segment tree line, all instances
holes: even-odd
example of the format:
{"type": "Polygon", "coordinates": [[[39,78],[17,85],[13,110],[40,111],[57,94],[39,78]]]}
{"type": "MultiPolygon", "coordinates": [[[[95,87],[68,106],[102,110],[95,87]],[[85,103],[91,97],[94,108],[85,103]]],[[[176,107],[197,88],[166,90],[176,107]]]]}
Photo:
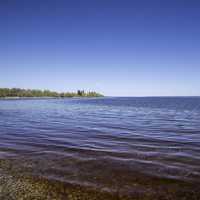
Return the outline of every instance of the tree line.
{"type": "Polygon", "coordinates": [[[62,98],[69,97],[102,97],[103,95],[93,91],[86,92],[83,90],[79,90],[76,92],[63,92],[61,93],[53,91],[47,90],[26,89],[15,88],[0,88],[0,98],[11,97],[58,97],[62,98]]]}

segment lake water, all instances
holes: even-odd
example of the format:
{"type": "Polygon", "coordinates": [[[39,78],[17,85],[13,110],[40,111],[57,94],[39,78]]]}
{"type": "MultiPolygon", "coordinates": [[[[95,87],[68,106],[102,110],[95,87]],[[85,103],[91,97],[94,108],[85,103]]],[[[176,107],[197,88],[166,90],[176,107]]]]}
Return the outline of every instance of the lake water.
{"type": "Polygon", "coordinates": [[[140,176],[149,177],[164,178],[192,183],[200,181],[200,98],[194,97],[175,97],[121,98],[84,98],[56,99],[0,100],[0,159],[12,163],[14,170],[18,170],[22,173],[34,176],[44,177],[48,179],[105,189],[113,189],[121,187],[126,191],[131,191],[134,183],[140,176]]]}

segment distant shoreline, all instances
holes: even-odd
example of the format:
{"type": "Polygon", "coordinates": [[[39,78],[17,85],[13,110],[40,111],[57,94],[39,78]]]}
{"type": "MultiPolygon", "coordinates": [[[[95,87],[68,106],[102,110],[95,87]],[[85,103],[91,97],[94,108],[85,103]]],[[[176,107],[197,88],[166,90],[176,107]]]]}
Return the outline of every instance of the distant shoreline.
{"type": "Polygon", "coordinates": [[[100,98],[98,97],[94,97],[96,96],[92,97],[86,96],[87,97],[83,97],[79,96],[81,97],[0,97],[0,100],[32,100],[36,99],[34,100],[45,99],[77,99],[92,98],[100,98]]]}
{"type": "MultiPolygon", "coordinates": [[[[15,96],[17,97],[0,97],[1,100],[10,100],[25,99],[57,99],[62,97],[19,97],[15,96]]],[[[71,98],[69,97],[64,97],[67,98],[71,98]]]]}
{"type": "Polygon", "coordinates": [[[46,99],[47,98],[62,98],[87,97],[103,97],[103,95],[94,91],[91,91],[77,90],[77,92],[59,92],[47,90],[30,89],[12,88],[0,88],[0,98],[9,99],[22,99],[31,98],[35,99],[42,98],[46,99]]]}

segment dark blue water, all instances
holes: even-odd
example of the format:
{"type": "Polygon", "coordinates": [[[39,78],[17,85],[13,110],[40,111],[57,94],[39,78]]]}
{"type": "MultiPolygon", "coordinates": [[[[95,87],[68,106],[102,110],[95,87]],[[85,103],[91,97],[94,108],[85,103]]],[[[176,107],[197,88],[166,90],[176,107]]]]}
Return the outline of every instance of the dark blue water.
{"type": "Polygon", "coordinates": [[[90,185],[98,184],[105,185],[110,181],[107,177],[113,173],[112,180],[128,182],[131,174],[139,173],[151,176],[162,177],[190,181],[200,180],[200,98],[168,97],[164,98],[122,98],[64,99],[4,100],[0,100],[0,159],[13,159],[15,164],[25,168],[30,173],[37,175],[41,175],[49,178],[90,185]]]}

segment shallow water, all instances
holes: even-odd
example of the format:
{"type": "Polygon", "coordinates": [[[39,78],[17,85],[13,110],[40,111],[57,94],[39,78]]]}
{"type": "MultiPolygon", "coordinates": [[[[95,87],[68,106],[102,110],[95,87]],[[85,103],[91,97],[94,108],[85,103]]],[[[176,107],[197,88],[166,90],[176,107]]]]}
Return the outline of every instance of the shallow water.
{"type": "Polygon", "coordinates": [[[0,101],[0,159],[7,160],[12,163],[13,168],[23,174],[44,177],[50,180],[55,180],[69,183],[102,188],[106,190],[112,190],[120,187],[126,191],[131,191],[133,187],[133,183],[141,176],[146,176],[162,178],[188,182],[198,182],[200,179],[200,98],[194,97],[187,98],[185,97],[141,98],[114,98],[68,99],[1,100],[0,101]]]}

